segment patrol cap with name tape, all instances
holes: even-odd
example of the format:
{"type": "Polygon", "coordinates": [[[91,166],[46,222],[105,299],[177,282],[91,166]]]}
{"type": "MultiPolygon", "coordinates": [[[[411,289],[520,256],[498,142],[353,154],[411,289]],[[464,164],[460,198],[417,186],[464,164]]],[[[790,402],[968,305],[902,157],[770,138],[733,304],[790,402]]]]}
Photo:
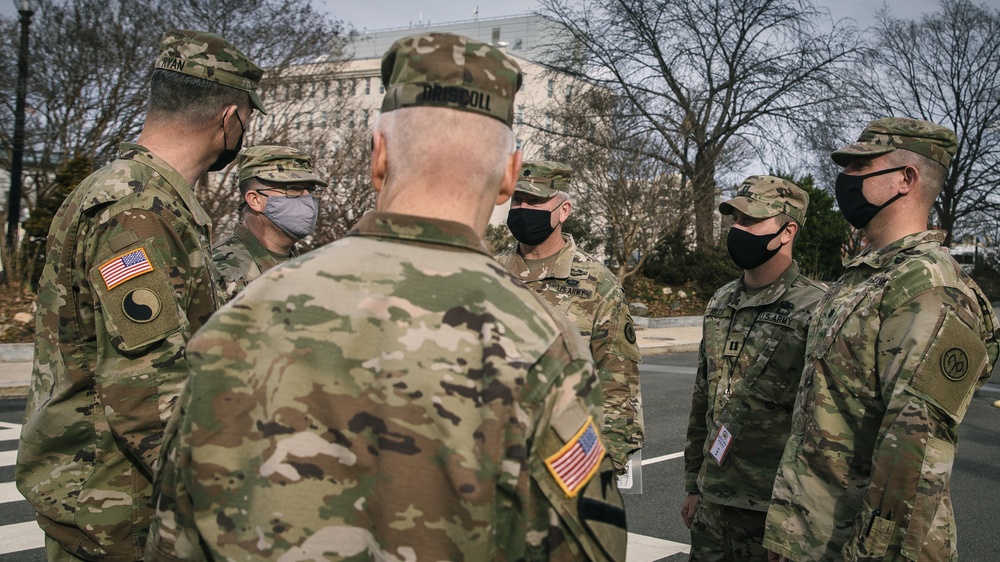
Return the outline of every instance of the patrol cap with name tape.
{"type": "Polygon", "coordinates": [[[497,119],[512,127],[514,115],[514,98],[522,83],[523,74],[515,61],[494,46],[462,36],[446,33],[427,33],[408,36],[395,41],[382,58],[381,67],[381,78],[386,90],[380,111],[386,112],[405,107],[424,106],[448,108],[477,113],[497,119]]]}
{"type": "Polygon", "coordinates": [[[724,215],[731,215],[735,209],[750,217],[762,219],[772,217],[783,213],[801,225],[805,224],[809,198],[809,194],[793,183],[785,179],[772,176],[749,176],[737,189],[735,197],[719,204],[719,212],[724,215]]]}
{"type": "Polygon", "coordinates": [[[521,174],[516,184],[515,191],[545,198],[549,198],[560,192],[569,192],[569,181],[573,172],[572,168],[565,164],[553,161],[529,161],[523,163],[521,174]]]}
{"type": "Polygon", "coordinates": [[[239,181],[255,178],[278,183],[313,183],[320,187],[325,187],[329,184],[314,173],[311,163],[311,157],[304,152],[294,147],[271,145],[257,145],[242,151],[239,155],[239,181]]]}
{"type": "Polygon", "coordinates": [[[842,167],[848,165],[852,156],[873,157],[892,152],[897,149],[909,150],[928,158],[948,168],[957,149],[957,135],[952,129],[927,121],[908,118],[891,117],[875,120],[865,128],[856,142],[832,152],[831,156],[835,163],[842,167]]]}
{"type": "Polygon", "coordinates": [[[263,74],[262,69],[252,62],[232,44],[216,34],[200,31],[174,29],[165,33],[160,44],[161,50],[155,62],[155,68],[182,73],[247,92],[253,107],[262,113],[267,113],[257,92],[257,86],[263,74]]]}

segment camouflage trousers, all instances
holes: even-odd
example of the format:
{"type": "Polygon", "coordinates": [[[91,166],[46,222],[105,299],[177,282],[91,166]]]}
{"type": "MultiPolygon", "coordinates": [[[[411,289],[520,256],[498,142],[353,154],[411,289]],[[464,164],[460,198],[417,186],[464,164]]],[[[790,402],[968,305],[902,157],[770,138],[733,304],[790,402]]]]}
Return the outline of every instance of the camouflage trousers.
{"type": "Polygon", "coordinates": [[[713,503],[701,499],[696,510],[690,530],[691,538],[690,562],[767,562],[767,551],[762,545],[765,527],[766,511],[757,511],[737,508],[713,503]]]}
{"type": "Polygon", "coordinates": [[[77,562],[84,559],[75,556],[66,551],[60,543],[47,535],[45,535],[45,545],[46,555],[49,562],[77,562]]]}

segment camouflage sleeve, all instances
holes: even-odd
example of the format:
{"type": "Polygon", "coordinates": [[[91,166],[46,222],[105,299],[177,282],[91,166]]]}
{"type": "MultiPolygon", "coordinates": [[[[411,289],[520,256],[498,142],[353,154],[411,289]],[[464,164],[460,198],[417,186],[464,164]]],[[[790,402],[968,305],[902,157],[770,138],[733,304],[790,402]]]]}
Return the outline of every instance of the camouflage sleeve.
{"type": "Polygon", "coordinates": [[[545,508],[532,510],[527,536],[532,550],[526,559],[575,560],[624,560],[627,540],[624,506],[615,481],[613,464],[604,450],[605,440],[601,434],[601,397],[590,361],[565,357],[565,344],[560,338],[543,362],[558,365],[559,371],[545,375],[560,381],[551,388],[543,413],[530,440],[533,444],[529,460],[532,477],[532,487],[539,496],[535,505],[545,508]],[[562,469],[578,450],[590,454],[582,462],[587,470],[580,474],[562,469]]]}
{"type": "Polygon", "coordinates": [[[708,399],[707,363],[705,357],[704,338],[699,346],[697,371],[693,389],[691,410],[688,423],[684,454],[685,473],[684,482],[685,491],[689,493],[699,492],[697,481],[704,459],[704,445],[708,435],[707,421],[708,399]]]}
{"type": "Polygon", "coordinates": [[[855,516],[853,533],[844,550],[846,560],[898,557],[909,559],[948,559],[956,538],[952,517],[946,514],[951,470],[954,459],[958,426],[974,392],[990,373],[985,345],[978,331],[970,327],[979,323],[965,296],[956,289],[938,288],[925,291],[898,308],[880,324],[878,347],[879,381],[886,411],[877,430],[879,434],[872,457],[872,473],[861,509],[855,516]]]}
{"type": "Polygon", "coordinates": [[[641,358],[637,345],[633,322],[624,301],[624,296],[620,287],[616,287],[595,313],[595,326],[591,336],[590,347],[604,395],[605,433],[611,449],[610,453],[617,471],[624,472],[630,454],[644,446],[644,429],[639,371],[637,363],[641,358]]]}
{"type": "Polygon", "coordinates": [[[157,516],[152,519],[148,536],[144,561],[184,561],[199,562],[211,559],[202,549],[188,488],[186,484],[191,475],[191,457],[186,448],[180,447],[182,436],[190,432],[190,421],[186,413],[191,409],[192,390],[190,385],[186,385],[178,399],[174,414],[165,429],[152,496],[157,516]]]}
{"type": "Polygon", "coordinates": [[[184,248],[178,235],[168,223],[153,212],[126,210],[101,223],[85,242],[92,266],[87,276],[96,297],[95,308],[97,359],[94,372],[95,386],[112,432],[124,452],[151,478],[159,450],[161,436],[173,404],[187,376],[187,364],[184,358],[184,347],[190,332],[186,314],[186,301],[191,298],[188,281],[193,267],[188,261],[189,251],[184,248]]]}
{"type": "Polygon", "coordinates": [[[212,258],[215,264],[218,276],[216,281],[220,291],[225,296],[220,306],[230,301],[248,285],[243,275],[236,262],[237,258],[234,252],[229,245],[223,245],[213,249],[212,258]]]}

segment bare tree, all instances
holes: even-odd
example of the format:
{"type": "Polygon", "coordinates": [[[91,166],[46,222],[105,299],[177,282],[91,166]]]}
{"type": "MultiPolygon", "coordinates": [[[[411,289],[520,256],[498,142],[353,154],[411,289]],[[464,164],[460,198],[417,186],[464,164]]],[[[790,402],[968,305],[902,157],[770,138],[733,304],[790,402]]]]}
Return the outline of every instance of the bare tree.
{"type": "Polygon", "coordinates": [[[941,0],[940,11],[923,16],[920,21],[897,19],[887,12],[879,14],[864,83],[872,102],[871,111],[876,118],[891,115],[912,117],[939,123],[953,128],[958,133],[958,148],[942,193],[934,205],[939,227],[948,232],[947,245],[958,227],[979,231],[976,214],[997,215],[1000,210],[998,195],[1000,188],[1000,10],[974,4],[968,0],[941,0]]]}
{"type": "Polygon", "coordinates": [[[660,158],[648,156],[660,154],[663,147],[658,136],[641,127],[642,123],[627,111],[627,102],[604,88],[579,88],[571,103],[560,106],[557,116],[562,133],[569,141],[560,143],[554,151],[557,158],[574,167],[573,190],[574,213],[578,224],[584,224],[591,230],[604,231],[596,236],[605,242],[604,246],[614,263],[619,280],[623,281],[637,272],[665,233],[684,230],[689,223],[686,219],[689,201],[681,187],[681,177],[660,158]]]}
{"type": "MultiPolygon", "coordinates": [[[[138,137],[145,113],[152,62],[158,50],[158,40],[167,29],[174,27],[212,31],[226,37],[267,70],[262,84],[265,94],[295,66],[322,56],[344,57],[354,33],[344,25],[315,10],[308,0],[188,0],[179,3],[166,0],[41,0],[33,20],[26,122],[26,188],[22,207],[32,211],[35,201],[49,197],[55,190],[55,171],[73,156],[83,156],[99,167],[115,158],[119,143],[138,137]]],[[[222,180],[203,182],[200,195],[214,218],[234,209],[232,185],[223,175],[222,180]]],[[[14,20],[2,18],[0,28],[4,32],[0,60],[0,69],[12,68],[16,61],[17,27],[14,20]]],[[[12,116],[12,94],[0,100],[0,115],[12,116]]],[[[9,154],[10,131],[0,131],[0,149],[9,154]]],[[[18,270],[9,263],[3,263],[7,271],[18,270]]],[[[19,253],[2,252],[6,260],[19,253]]],[[[13,83],[0,86],[12,92],[13,83]]]]}
{"type": "Polygon", "coordinates": [[[747,148],[773,143],[774,131],[811,121],[809,110],[838,100],[839,73],[858,50],[853,30],[835,23],[827,30],[819,26],[825,15],[807,0],[599,0],[581,5],[564,0],[541,0],[543,14],[558,22],[572,38],[573,48],[553,48],[551,64],[563,70],[587,74],[596,84],[620,92],[628,101],[631,109],[657,137],[662,159],[672,168],[678,170],[693,194],[696,240],[699,247],[715,246],[715,206],[720,159],[745,157],[747,148]]]}

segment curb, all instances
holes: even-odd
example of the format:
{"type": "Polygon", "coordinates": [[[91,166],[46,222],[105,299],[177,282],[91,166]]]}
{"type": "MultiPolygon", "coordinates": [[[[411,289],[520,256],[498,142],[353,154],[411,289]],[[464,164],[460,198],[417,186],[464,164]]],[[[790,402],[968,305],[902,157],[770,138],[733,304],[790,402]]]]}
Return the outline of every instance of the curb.
{"type": "Polygon", "coordinates": [[[633,322],[637,328],[646,328],[651,329],[675,327],[682,327],[701,326],[703,322],[703,316],[685,316],[658,318],[653,318],[633,316],[633,322]]]}
{"type": "Polygon", "coordinates": [[[642,357],[658,355],[679,353],[696,352],[698,351],[700,344],[696,343],[676,343],[678,344],[655,346],[651,346],[640,349],[642,357]]]}
{"type": "Polygon", "coordinates": [[[0,344],[0,363],[29,362],[33,361],[33,354],[34,344],[28,343],[14,343],[10,344],[0,344]]]}

